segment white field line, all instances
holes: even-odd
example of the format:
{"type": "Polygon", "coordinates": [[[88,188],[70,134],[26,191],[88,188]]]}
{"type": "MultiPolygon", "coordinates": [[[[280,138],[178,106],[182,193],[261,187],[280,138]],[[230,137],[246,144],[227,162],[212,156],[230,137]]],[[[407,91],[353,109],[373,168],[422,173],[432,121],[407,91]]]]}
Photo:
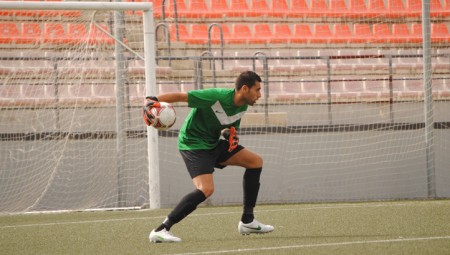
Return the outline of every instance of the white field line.
{"type": "Polygon", "coordinates": [[[390,243],[403,242],[424,241],[450,239],[450,236],[432,236],[430,237],[404,238],[391,239],[377,240],[363,240],[359,241],[339,242],[329,243],[307,244],[297,245],[281,246],[277,246],[254,248],[249,248],[229,250],[221,250],[198,252],[183,253],[173,254],[169,255],[193,255],[214,254],[237,253],[254,252],[272,250],[292,249],[313,248],[335,246],[363,245],[370,244],[390,243]]]}
{"type": "MultiPolygon", "coordinates": [[[[322,206],[300,207],[295,208],[275,209],[266,209],[256,210],[254,211],[260,213],[269,212],[292,211],[312,210],[323,209],[334,209],[357,208],[387,207],[408,206],[418,206],[414,203],[384,203],[382,204],[343,204],[327,206],[322,206]]],[[[116,219],[94,220],[77,221],[59,222],[28,224],[8,225],[0,226],[0,229],[14,228],[29,227],[37,227],[46,226],[78,224],[104,223],[125,221],[146,220],[159,219],[163,220],[166,216],[165,214],[164,216],[142,217],[120,218],[116,219]]],[[[242,213],[242,211],[235,211],[233,212],[226,212],[204,213],[194,213],[188,217],[200,217],[221,215],[238,214],[242,213]]]]}

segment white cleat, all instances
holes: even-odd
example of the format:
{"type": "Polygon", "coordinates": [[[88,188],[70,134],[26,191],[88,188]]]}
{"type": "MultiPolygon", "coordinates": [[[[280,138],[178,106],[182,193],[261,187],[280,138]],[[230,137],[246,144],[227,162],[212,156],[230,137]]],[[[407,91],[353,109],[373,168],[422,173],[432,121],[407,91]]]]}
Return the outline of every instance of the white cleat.
{"type": "Polygon", "coordinates": [[[253,222],[246,224],[245,224],[241,221],[239,222],[238,227],[238,232],[243,235],[247,235],[255,233],[258,234],[262,234],[272,232],[274,229],[274,227],[270,225],[266,225],[259,222],[255,219],[254,218],[253,222]]]}
{"type": "Polygon", "coordinates": [[[177,242],[181,242],[181,239],[175,236],[169,231],[168,231],[165,229],[162,230],[157,232],[154,230],[152,230],[149,236],[150,243],[151,242],[158,243],[177,242]]]}

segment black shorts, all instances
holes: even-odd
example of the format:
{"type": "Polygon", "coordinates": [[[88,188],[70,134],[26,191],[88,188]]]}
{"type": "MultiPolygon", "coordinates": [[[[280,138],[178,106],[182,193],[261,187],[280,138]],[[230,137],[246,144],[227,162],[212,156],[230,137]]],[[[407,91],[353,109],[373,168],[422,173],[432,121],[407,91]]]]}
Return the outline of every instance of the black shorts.
{"type": "Polygon", "coordinates": [[[229,145],[227,140],[220,140],[219,144],[213,149],[209,150],[180,150],[180,153],[184,161],[191,178],[204,174],[211,174],[214,172],[214,168],[219,168],[221,169],[225,167],[224,165],[220,165],[219,163],[223,163],[245,147],[238,145],[232,152],[228,152],[229,145]]]}

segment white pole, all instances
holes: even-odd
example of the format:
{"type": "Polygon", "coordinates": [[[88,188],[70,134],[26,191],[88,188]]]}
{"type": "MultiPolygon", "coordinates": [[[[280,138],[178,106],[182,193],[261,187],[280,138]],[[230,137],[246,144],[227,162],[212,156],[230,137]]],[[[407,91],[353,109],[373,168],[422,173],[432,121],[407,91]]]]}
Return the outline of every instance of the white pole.
{"type": "MultiPolygon", "coordinates": [[[[144,29],[144,47],[145,69],[145,77],[147,96],[156,96],[158,93],[158,88],[156,85],[156,76],[155,45],[155,30],[152,9],[148,11],[144,11],[143,15],[144,29]]],[[[148,150],[149,182],[149,197],[150,209],[157,209],[161,207],[160,202],[160,183],[159,162],[158,139],[158,133],[156,129],[151,127],[147,127],[148,150]]]]}

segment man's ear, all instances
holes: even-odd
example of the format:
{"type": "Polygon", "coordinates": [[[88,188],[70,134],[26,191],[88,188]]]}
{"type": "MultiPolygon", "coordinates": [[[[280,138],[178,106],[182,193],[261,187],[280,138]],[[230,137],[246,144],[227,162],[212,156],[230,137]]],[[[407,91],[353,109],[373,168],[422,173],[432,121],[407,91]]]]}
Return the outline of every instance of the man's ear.
{"type": "Polygon", "coordinates": [[[242,92],[246,92],[246,94],[249,90],[249,87],[246,85],[244,85],[240,88],[244,91],[242,92]]]}

